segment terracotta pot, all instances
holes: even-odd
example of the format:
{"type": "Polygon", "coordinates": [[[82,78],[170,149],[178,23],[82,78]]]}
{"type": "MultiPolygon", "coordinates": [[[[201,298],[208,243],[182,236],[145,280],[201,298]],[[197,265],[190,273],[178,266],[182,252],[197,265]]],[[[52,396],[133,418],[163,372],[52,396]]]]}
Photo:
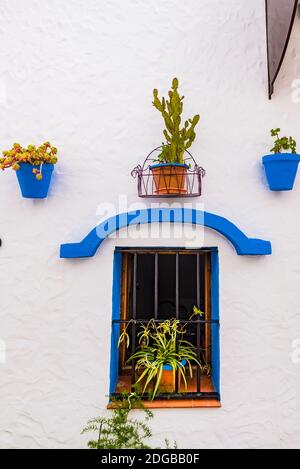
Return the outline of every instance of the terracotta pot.
{"type": "MultiPolygon", "coordinates": [[[[163,371],[161,379],[159,386],[159,393],[171,393],[175,392],[176,385],[175,381],[176,377],[174,378],[173,371],[172,367],[169,365],[165,365],[163,371]]],[[[178,373],[178,387],[180,390],[181,380],[181,373],[178,373]]],[[[149,386],[153,391],[153,389],[155,384],[155,380],[153,380],[149,386]]],[[[186,359],[181,362],[182,363],[182,367],[184,367],[186,363],[186,359]]]]}
{"type": "MultiPolygon", "coordinates": [[[[159,391],[164,393],[168,393],[176,391],[175,390],[175,381],[172,370],[164,370],[162,376],[161,381],[159,387],[159,391]]],[[[181,376],[180,372],[179,375],[179,385],[180,387],[181,376]]]]}
{"type": "Polygon", "coordinates": [[[169,163],[165,164],[159,164],[150,166],[150,170],[152,171],[155,188],[155,194],[161,195],[182,194],[186,194],[187,192],[186,186],[187,172],[188,166],[185,164],[172,164],[169,163]]]}
{"type": "MultiPolygon", "coordinates": [[[[171,393],[175,392],[176,385],[175,384],[176,374],[174,379],[172,366],[168,365],[164,365],[161,380],[159,386],[159,393],[171,393]]],[[[152,392],[154,388],[156,380],[154,378],[149,384],[147,388],[147,391],[152,392]]],[[[181,380],[181,373],[178,373],[178,387],[180,390],[181,380]]],[[[146,381],[145,377],[140,384],[143,389],[144,386],[146,381]]],[[[186,360],[182,360],[181,364],[183,368],[186,364],[186,360]]],[[[137,374],[139,378],[139,376],[141,372],[137,374]]]]}
{"type": "MultiPolygon", "coordinates": [[[[176,375],[174,378],[173,369],[170,365],[165,365],[163,371],[161,381],[159,387],[160,392],[173,392],[175,391],[176,383],[175,384],[176,375]]],[[[180,390],[181,380],[181,373],[178,373],[178,387],[180,390]]],[[[181,365],[183,368],[186,364],[186,360],[181,361],[181,365]]]]}

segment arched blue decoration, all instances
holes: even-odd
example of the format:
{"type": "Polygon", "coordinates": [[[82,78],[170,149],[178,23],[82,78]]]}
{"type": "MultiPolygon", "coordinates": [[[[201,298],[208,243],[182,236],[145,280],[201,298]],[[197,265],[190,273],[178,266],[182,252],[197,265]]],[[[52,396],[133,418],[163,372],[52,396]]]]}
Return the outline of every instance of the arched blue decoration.
{"type": "Polygon", "coordinates": [[[90,257],[94,256],[97,250],[106,237],[118,230],[129,226],[156,222],[181,223],[189,223],[204,226],[216,230],[230,241],[239,255],[268,255],[272,253],[271,243],[267,241],[248,237],[230,221],[220,216],[210,213],[194,209],[176,208],[161,208],[150,209],[150,208],[119,214],[112,217],[101,223],[96,227],[80,242],[61,245],[60,254],[60,258],[73,258],[90,257]]]}

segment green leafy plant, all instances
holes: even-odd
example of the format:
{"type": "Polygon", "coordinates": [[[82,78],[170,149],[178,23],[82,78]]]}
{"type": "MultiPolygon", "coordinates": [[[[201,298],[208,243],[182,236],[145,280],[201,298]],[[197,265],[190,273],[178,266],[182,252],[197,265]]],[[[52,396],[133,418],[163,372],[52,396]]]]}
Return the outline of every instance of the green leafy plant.
{"type": "MultiPolygon", "coordinates": [[[[121,400],[112,399],[114,406],[112,417],[99,417],[90,420],[81,432],[83,434],[92,432],[97,434],[97,439],[88,440],[88,447],[91,449],[152,449],[145,441],[152,437],[152,431],[147,423],[153,418],[153,414],[149,409],[145,408],[138,394],[134,393],[129,394],[123,393],[121,400]],[[141,409],[144,413],[144,420],[130,418],[130,414],[133,409],[141,409]]],[[[165,439],[166,448],[170,448],[169,440],[165,439]]],[[[177,448],[176,442],[173,448],[177,448]]]]}
{"type": "Polygon", "coordinates": [[[43,164],[57,164],[57,148],[53,147],[50,142],[46,142],[41,145],[37,147],[33,145],[28,145],[27,148],[23,148],[19,143],[14,143],[13,147],[9,150],[3,151],[3,158],[0,158],[0,168],[4,170],[11,167],[12,169],[16,171],[20,169],[20,163],[27,163],[31,164],[35,166],[39,166],[39,169],[34,167],[32,171],[36,176],[36,180],[41,180],[43,176],[42,175],[42,168],[43,164]]]}
{"type": "Polygon", "coordinates": [[[271,136],[275,138],[274,147],[269,151],[276,153],[281,153],[282,151],[289,152],[289,150],[292,154],[296,154],[297,150],[297,148],[296,150],[297,144],[294,138],[290,137],[280,137],[279,134],[281,130],[280,128],[275,128],[277,129],[271,129],[270,134],[271,132],[271,136]]]}
{"type": "MultiPolygon", "coordinates": [[[[160,322],[156,322],[152,319],[146,324],[141,326],[141,330],[138,334],[139,342],[139,346],[136,352],[128,358],[128,362],[135,361],[135,368],[139,376],[135,384],[138,384],[145,380],[142,393],[144,394],[150,383],[154,380],[154,387],[150,398],[154,399],[158,391],[162,378],[165,364],[171,366],[173,371],[173,378],[175,381],[176,372],[179,372],[183,380],[186,390],[187,386],[187,382],[185,374],[187,368],[182,364],[185,360],[191,379],[193,375],[192,365],[193,363],[200,367],[202,373],[210,374],[210,367],[208,364],[199,362],[196,347],[188,341],[184,339],[186,332],[186,324],[181,324],[179,320],[174,318],[160,322]]],[[[127,327],[121,334],[119,340],[119,346],[124,340],[128,347],[130,342],[127,327]]],[[[202,316],[204,313],[195,307],[192,316],[197,315],[202,316]]]]}
{"type": "Polygon", "coordinates": [[[178,79],[174,78],[172,82],[172,86],[168,94],[169,99],[159,98],[157,89],[153,89],[153,105],[162,115],[166,128],[163,132],[167,143],[162,143],[162,151],[158,157],[158,161],[161,163],[175,163],[184,164],[184,153],[186,149],[190,148],[196,137],[195,128],[200,119],[200,115],[196,115],[191,119],[186,120],[183,126],[181,128],[181,117],[183,110],[183,104],[184,96],[180,96],[178,92],[178,79]]]}

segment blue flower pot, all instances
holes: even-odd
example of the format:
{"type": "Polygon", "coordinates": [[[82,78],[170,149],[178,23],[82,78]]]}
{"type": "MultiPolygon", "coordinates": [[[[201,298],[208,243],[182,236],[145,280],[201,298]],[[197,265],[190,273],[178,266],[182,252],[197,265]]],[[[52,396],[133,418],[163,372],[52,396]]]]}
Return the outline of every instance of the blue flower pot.
{"type": "Polygon", "coordinates": [[[54,167],[54,164],[43,164],[42,169],[42,180],[37,180],[35,174],[31,171],[34,169],[40,169],[40,165],[36,166],[28,163],[20,163],[20,169],[16,171],[17,176],[23,198],[39,199],[47,197],[48,192],[54,167]]]}
{"type": "MultiPolygon", "coordinates": [[[[168,371],[173,371],[173,367],[170,365],[164,365],[163,368],[163,370],[168,371]]],[[[187,362],[186,360],[182,360],[181,362],[181,366],[183,367],[185,366],[187,362]]]]}
{"type": "Polygon", "coordinates": [[[267,155],[262,158],[268,183],[270,190],[275,191],[285,191],[293,189],[294,183],[296,177],[299,161],[300,163],[300,157],[298,154],[284,153],[280,153],[278,154],[267,155]]]}

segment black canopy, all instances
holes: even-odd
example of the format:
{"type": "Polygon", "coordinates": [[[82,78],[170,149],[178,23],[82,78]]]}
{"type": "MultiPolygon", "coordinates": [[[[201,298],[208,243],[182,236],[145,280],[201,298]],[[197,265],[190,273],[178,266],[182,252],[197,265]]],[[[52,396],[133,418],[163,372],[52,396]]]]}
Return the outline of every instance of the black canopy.
{"type": "Polygon", "coordinates": [[[274,84],[282,64],[288,45],[297,9],[298,0],[265,0],[266,6],[267,43],[268,59],[268,74],[269,96],[270,100],[274,90],[274,84]]]}

